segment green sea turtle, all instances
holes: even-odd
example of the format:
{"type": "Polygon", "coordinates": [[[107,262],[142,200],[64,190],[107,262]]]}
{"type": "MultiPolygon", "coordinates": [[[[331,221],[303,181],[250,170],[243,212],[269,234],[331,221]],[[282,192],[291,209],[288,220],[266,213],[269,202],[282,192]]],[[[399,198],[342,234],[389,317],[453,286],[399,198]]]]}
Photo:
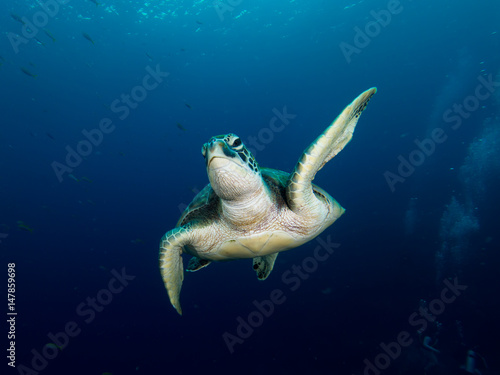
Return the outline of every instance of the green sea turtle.
{"type": "Polygon", "coordinates": [[[320,234],[344,213],[344,208],[322,189],[312,183],[316,173],[332,158],[340,152],[351,139],[359,117],[370,99],[376,92],[376,88],[372,88],[359,95],[316,140],[304,151],[291,174],[268,168],[260,168],[239,137],[232,133],[213,137],[202,148],[210,183],[197,195],[186,209],[174,229],[167,232],[161,239],[159,257],[161,273],[171,303],[178,313],[182,314],[179,298],[184,275],[182,253],[192,255],[186,271],[196,271],[207,266],[213,261],[224,261],[245,258],[253,258],[253,266],[260,280],[266,279],[272,270],[279,252],[297,247],[311,240],[320,234]]]}

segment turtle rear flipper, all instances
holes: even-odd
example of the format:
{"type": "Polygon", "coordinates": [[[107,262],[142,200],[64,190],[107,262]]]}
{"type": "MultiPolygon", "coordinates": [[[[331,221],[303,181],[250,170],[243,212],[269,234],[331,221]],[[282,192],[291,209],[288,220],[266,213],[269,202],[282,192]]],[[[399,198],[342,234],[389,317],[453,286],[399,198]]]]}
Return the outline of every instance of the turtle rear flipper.
{"type": "Polygon", "coordinates": [[[197,271],[209,265],[211,262],[210,260],[202,259],[198,257],[193,256],[190,260],[186,269],[186,271],[193,272],[197,271]]]}
{"type": "Polygon", "coordinates": [[[170,302],[180,315],[182,315],[182,310],[180,304],[179,297],[184,276],[183,270],[182,251],[182,247],[190,242],[190,228],[185,226],[183,227],[177,227],[165,234],[160,241],[160,252],[159,257],[161,274],[169,296],[170,302]]]}
{"type": "Polygon", "coordinates": [[[349,105],[348,105],[331,125],[306,149],[296,165],[294,170],[291,175],[286,191],[287,199],[290,209],[296,213],[301,213],[304,209],[309,210],[316,200],[313,191],[311,183],[317,173],[325,164],[342,150],[351,139],[359,117],[365,108],[368,102],[376,92],[376,88],[371,88],[360,95],[349,105]]]}
{"type": "Polygon", "coordinates": [[[274,266],[275,261],[279,253],[274,253],[267,255],[253,258],[253,267],[257,274],[258,280],[264,280],[268,277],[272,270],[274,266]]]}

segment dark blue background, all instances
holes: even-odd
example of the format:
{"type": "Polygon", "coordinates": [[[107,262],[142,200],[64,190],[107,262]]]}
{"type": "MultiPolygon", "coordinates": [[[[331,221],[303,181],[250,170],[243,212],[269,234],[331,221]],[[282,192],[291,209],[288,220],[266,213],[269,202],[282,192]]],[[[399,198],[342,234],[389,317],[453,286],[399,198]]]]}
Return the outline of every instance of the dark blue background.
{"type": "MultiPolygon", "coordinates": [[[[17,300],[16,364],[31,367],[33,352],[51,341],[46,334],[63,330],[66,323],[74,320],[82,331],[39,373],[48,374],[189,374],[198,373],[243,374],[362,374],[365,357],[371,361],[381,352],[380,343],[393,341],[401,330],[410,332],[415,341],[383,373],[422,374],[425,363],[407,318],[418,308],[420,299],[434,300],[443,290],[442,278],[456,278],[469,288],[438,317],[443,326],[437,346],[442,352],[430,374],[454,374],[463,363],[466,349],[473,348],[487,360],[489,371],[480,363],[482,373],[499,373],[498,237],[497,198],[500,152],[498,147],[500,95],[496,91],[454,131],[441,118],[445,111],[474,93],[479,78],[498,74],[500,63],[500,3],[493,1],[400,1],[400,10],[348,63],[339,47],[342,42],[354,45],[355,27],[363,29],[374,20],[372,13],[387,9],[388,1],[241,1],[220,17],[212,1],[101,1],[68,1],[41,29],[15,52],[8,38],[22,34],[22,26],[11,14],[31,20],[42,8],[34,1],[8,0],[0,4],[0,234],[0,257],[5,289],[8,262],[16,262],[17,300]],[[179,317],[170,305],[157,265],[159,238],[175,225],[181,210],[208,181],[200,148],[213,135],[234,132],[245,140],[258,135],[284,106],[295,118],[255,155],[260,165],[290,172],[303,149],[362,91],[374,85],[379,89],[360,121],[352,143],[318,174],[315,181],[348,209],[345,215],[322,235],[342,245],[293,293],[281,280],[283,273],[313,253],[316,241],[280,255],[270,279],[258,283],[249,261],[214,264],[198,273],[186,274],[181,299],[185,316],[179,317]],[[230,355],[222,337],[224,332],[235,334],[239,315],[245,319],[255,309],[251,301],[267,299],[274,288],[284,290],[287,300],[230,355]],[[392,193],[383,172],[397,172],[399,154],[406,158],[416,148],[414,140],[426,138],[435,127],[445,128],[448,138],[392,193]],[[68,145],[73,148],[84,138],[81,131],[97,128],[102,118],[112,119],[114,128],[61,183],[52,169],[53,161],[64,163],[68,145]],[[442,217],[453,196],[473,214],[479,228],[458,230],[453,237],[458,244],[440,267],[435,258],[449,243],[442,217]],[[108,286],[113,270],[123,269],[136,278],[87,324],[76,307],[108,286]],[[123,121],[112,110],[111,103],[141,84],[148,66],[170,73],[123,121]],[[459,172],[467,157],[480,156],[473,178],[483,189],[472,193],[459,172]],[[462,322],[464,337],[458,336],[456,320],[462,322]],[[485,138],[486,127],[494,135],[485,138]],[[418,202],[409,210],[412,197],[418,202]],[[53,42],[43,28],[56,38],[53,42]]],[[[0,340],[8,348],[6,322],[0,340]]]]}

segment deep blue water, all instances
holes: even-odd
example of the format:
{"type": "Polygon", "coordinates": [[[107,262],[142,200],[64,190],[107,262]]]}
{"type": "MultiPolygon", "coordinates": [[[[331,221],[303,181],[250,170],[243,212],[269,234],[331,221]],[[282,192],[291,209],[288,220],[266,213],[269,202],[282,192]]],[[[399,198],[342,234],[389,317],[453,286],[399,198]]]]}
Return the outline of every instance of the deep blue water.
{"type": "MultiPolygon", "coordinates": [[[[198,374],[425,374],[458,374],[469,349],[478,353],[477,368],[483,374],[500,374],[499,280],[498,189],[500,178],[500,1],[302,1],[109,1],[33,1],[7,0],[0,5],[0,267],[6,290],[9,263],[15,263],[15,367],[2,355],[1,374],[198,374]],[[298,285],[285,282],[293,266],[306,265],[318,245],[316,240],[279,256],[272,274],[264,283],[257,280],[249,260],[214,264],[196,273],[186,273],[181,296],[184,315],[180,317],[171,306],[158,269],[158,243],[163,234],[174,227],[182,210],[208,182],[200,147],[212,136],[234,132],[252,149],[260,165],[290,172],[303,151],[358,94],[374,85],[379,89],[362,115],[351,144],[320,171],[314,180],[346,208],[346,214],[318,238],[340,244],[327,260],[317,263],[298,285]],[[442,328],[431,321],[423,332],[440,352],[433,357],[420,345],[413,315],[425,303],[442,328]],[[269,299],[275,289],[283,295],[268,317],[262,317],[254,303],[269,299]],[[270,130],[274,116],[285,111],[291,117],[278,131],[270,130]],[[405,344],[388,356],[382,347],[401,337],[405,344]],[[443,280],[468,287],[453,294],[443,280]],[[256,327],[246,332],[237,326],[250,318],[256,327]],[[130,278],[121,285],[112,279],[124,272],[130,278]],[[84,142],[89,131],[94,136],[91,148],[84,142]],[[224,338],[238,336],[246,336],[228,345],[224,338]],[[420,141],[427,145],[426,155],[416,146],[420,141]],[[416,164],[397,169],[402,160],[416,164]]],[[[8,315],[3,318],[1,340],[4,355],[10,347],[8,315]]],[[[7,290],[0,309],[8,314],[7,290]]]]}

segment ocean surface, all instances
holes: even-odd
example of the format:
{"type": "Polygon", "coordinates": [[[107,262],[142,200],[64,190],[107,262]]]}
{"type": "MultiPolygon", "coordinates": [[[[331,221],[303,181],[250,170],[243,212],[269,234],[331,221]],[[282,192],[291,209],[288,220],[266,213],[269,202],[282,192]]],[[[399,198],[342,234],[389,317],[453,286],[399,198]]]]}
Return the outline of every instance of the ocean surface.
{"type": "Polygon", "coordinates": [[[500,182],[500,1],[365,0],[217,0],[213,1],[7,0],[0,4],[0,273],[2,284],[1,374],[105,374],[252,374],[376,375],[383,374],[500,374],[499,190],[500,182]],[[281,253],[268,280],[258,281],[249,259],[215,263],[195,273],[186,273],[180,298],[183,317],[172,308],[160,274],[158,256],[160,238],[175,226],[183,210],[209,181],[200,148],[214,135],[236,133],[253,153],[260,166],[291,172],[302,152],[358,94],[372,87],[379,89],[360,118],[352,142],[318,173],[314,181],[347,209],[344,215],[309,244],[281,253]]]}

